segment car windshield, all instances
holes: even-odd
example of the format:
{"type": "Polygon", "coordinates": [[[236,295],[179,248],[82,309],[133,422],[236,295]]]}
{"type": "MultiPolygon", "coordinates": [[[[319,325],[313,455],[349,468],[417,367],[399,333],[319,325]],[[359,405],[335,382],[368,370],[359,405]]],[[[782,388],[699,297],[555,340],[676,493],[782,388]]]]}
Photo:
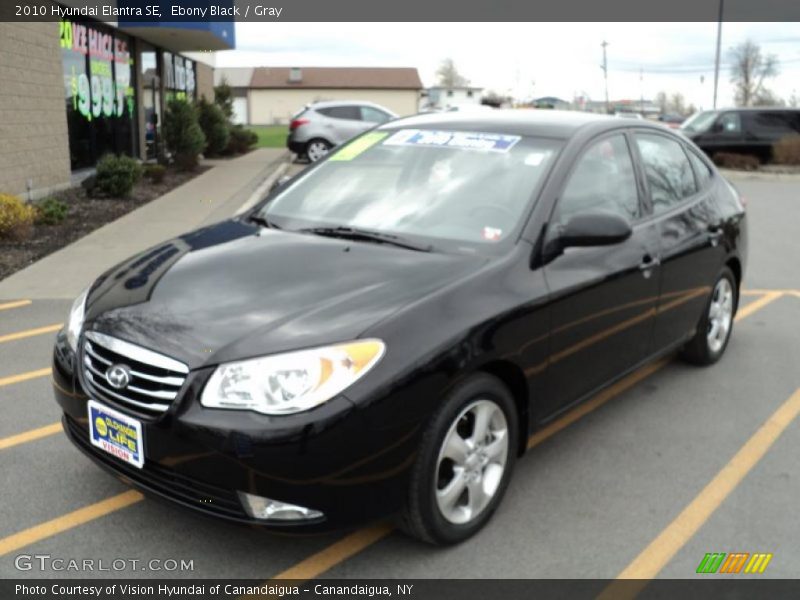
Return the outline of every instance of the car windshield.
{"type": "Polygon", "coordinates": [[[705,111],[696,113],[690,117],[682,124],[680,128],[686,131],[698,133],[708,130],[711,125],[714,121],[718,113],[714,111],[705,111]]]}
{"type": "Polygon", "coordinates": [[[456,246],[458,250],[479,251],[509,244],[522,226],[533,196],[561,145],[561,140],[475,132],[403,129],[399,130],[374,130],[341,147],[324,162],[303,175],[264,206],[256,216],[283,229],[344,228],[395,235],[404,239],[429,243],[436,249],[446,246],[456,246]]]}

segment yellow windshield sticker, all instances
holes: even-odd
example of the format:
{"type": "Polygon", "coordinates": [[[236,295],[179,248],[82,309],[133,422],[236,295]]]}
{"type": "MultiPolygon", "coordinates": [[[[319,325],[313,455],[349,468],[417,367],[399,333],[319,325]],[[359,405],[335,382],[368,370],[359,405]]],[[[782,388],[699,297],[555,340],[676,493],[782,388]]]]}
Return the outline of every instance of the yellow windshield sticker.
{"type": "Polygon", "coordinates": [[[370,132],[351,142],[344,146],[334,154],[333,154],[329,160],[334,161],[349,161],[354,159],[365,151],[379,142],[387,136],[388,132],[370,132]]]}

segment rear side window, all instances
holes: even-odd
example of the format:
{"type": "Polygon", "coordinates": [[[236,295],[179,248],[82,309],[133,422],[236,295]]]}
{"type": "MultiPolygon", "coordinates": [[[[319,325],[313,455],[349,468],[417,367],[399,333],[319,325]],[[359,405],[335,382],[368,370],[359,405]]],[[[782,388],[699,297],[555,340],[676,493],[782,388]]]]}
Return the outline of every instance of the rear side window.
{"type": "Polygon", "coordinates": [[[635,138],[643,163],[650,191],[654,214],[659,214],[667,211],[685,199],[696,193],[697,189],[691,165],[680,143],[662,135],[637,133],[635,138]]]}
{"type": "Polygon", "coordinates": [[[782,111],[766,111],[762,112],[754,112],[747,115],[748,119],[748,131],[758,137],[771,140],[775,140],[798,133],[795,123],[791,119],[790,114],[782,111]]]}
{"type": "Polygon", "coordinates": [[[358,106],[335,106],[333,107],[329,107],[317,109],[317,111],[328,117],[340,119],[355,120],[361,120],[361,114],[358,106]]]}
{"type": "Polygon", "coordinates": [[[693,168],[697,177],[697,180],[700,188],[703,189],[707,186],[711,179],[712,175],[712,171],[702,159],[698,157],[694,151],[689,150],[687,153],[693,168]]]}
{"type": "Polygon", "coordinates": [[[625,137],[621,134],[616,134],[591,144],[579,159],[565,187],[557,206],[553,222],[563,224],[573,215],[580,212],[599,210],[614,212],[630,220],[638,219],[639,213],[638,193],[632,160],[625,137]]]}

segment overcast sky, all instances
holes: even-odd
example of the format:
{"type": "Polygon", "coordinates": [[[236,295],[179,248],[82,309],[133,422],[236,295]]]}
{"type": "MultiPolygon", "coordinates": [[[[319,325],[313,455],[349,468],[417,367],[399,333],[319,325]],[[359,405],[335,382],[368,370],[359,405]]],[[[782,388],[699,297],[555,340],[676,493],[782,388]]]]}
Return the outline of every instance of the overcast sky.
{"type": "MultiPolygon", "coordinates": [[[[716,23],[275,23],[237,23],[237,50],[217,54],[217,66],[409,66],[418,68],[425,86],[435,84],[435,70],[442,59],[451,56],[460,72],[476,86],[522,97],[556,96],[569,100],[582,91],[595,101],[604,99],[601,41],[607,40],[610,99],[652,97],[659,91],[682,92],[688,102],[708,109],[712,102],[716,23]]],[[[781,73],[768,85],[785,100],[795,91],[800,95],[800,23],[724,23],[723,28],[719,105],[733,104],[728,55],[730,47],[750,37],[766,52],[778,55],[781,73]]]]}

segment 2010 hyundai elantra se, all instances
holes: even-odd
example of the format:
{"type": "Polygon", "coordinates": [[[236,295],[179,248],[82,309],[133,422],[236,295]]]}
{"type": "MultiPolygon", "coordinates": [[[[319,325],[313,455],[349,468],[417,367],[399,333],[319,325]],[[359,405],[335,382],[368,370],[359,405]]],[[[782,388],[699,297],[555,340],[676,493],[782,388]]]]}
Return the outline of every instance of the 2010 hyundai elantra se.
{"type": "Polygon", "coordinates": [[[429,115],[402,119],[369,131],[278,188],[249,213],[187,234],[139,254],[103,274],[76,301],[54,348],[54,382],[68,437],[86,454],[139,489],[209,514],[284,530],[316,532],[395,515],[410,534],[441,545],[466,539],[485,524],[501,501],[515,464],[532,432],[601,388],[656,357],[678,350],[693,363],[711,364],[721,357],[730,337],[745,260],[745,211],[737,193],[690,141],[656,124],[571,113],[498,113],[429,115]]]}

